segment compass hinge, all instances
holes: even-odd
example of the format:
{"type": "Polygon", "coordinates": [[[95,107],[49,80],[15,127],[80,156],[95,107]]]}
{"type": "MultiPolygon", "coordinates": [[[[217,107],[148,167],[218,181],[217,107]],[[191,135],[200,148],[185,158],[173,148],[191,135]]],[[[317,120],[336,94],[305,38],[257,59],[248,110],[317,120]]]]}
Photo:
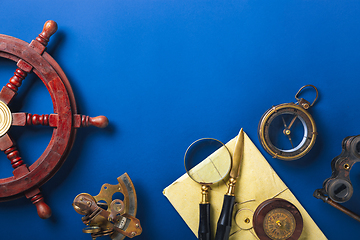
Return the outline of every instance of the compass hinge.
{"type": "Polygon", "coordinates": [[[299,106],[300,106],[307,110],[308,109],[309,109],[311,105],[310,102],[309,102],[306,100],[302,98],[300,98],[298,102],[299,106]]]}

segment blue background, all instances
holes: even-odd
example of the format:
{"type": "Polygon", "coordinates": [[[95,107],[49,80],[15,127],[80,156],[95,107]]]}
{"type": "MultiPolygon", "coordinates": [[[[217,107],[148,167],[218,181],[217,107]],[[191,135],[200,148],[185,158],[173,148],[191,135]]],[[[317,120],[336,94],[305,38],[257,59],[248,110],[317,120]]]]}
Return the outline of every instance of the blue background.
{"type": "MultiPolygon", "coordinates": [[[[50,40],[48,51],[61,66],[69,79],[74,91],[79,112],[90,116],[107,115],[111,124],[105,129],[88,128],[79,130],[73,149],[60,171],[42,187],[43,194],[54,215],[48,220],[39,219],[34,206],[26,198],[0,203],[0,219],[1,239],[92,239],[82,232],[83,224],[71,205],[75,196],[83,192],[97,195],[103,183],[116,184],[116,178],[125,172],[131,176],[138,195],[138,216],[144,232],[135,239],[197,239],[161,192],[161,191],[184,173],[183,155],[190,142],[202,137],[213,137],[227,143],[242,127],[329,239],[357,239],[360,223],[312,196],[314,190],[321,187],[324,180],[331,175],[330,161],[341,153],[341,139],[360,133],[359,121],[360,55],[360,1],[303,1],[299,0],[269,1],[185,1],[142,1],[138,0],[104,1],[2,1],[0,9],[0,32],[29,42],[39,34],[45,21],[51,19],[58,23],[60,29],[50,40]],[[302,159],[289,162],[273,159],[262,149],[257,138],[257,125],[263,113],[273,105],[295,101],[294,96],[298,89],[305,84],[314,84],[319,90],[319,99],[310,111],[317,124],[319,134],[313,150],[302,159]]],[[[50,97],[41,80],[28,76],[11,106],[12,110],[42,114],[53,113],[50,97]]],[[[44,127],[12,129],[23,158],[29,165],[35,161],[47,146],[52,130],[44,127]]],[[[344,205],[359,214],[360,188],[360,167],[355,164],[351,176],[355,192],[351,200],[344,205]]],[[[0,76],[4,86],[16,67],[13,62],[0,60],[0,76]]],[[[0,178],[11,176],[11,167],[4,154],[0,162],[0,178]]]]}

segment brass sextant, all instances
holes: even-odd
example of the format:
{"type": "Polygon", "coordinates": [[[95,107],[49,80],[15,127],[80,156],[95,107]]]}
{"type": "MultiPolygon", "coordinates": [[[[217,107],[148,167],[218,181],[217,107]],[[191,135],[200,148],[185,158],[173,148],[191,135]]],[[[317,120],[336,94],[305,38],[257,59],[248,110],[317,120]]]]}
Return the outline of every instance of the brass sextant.
{"type": "Polygon", "coordinates": [[[141,234],[142,230],[139,219],[136,218],[137,206],[137,199],[135,189],[131,180],[126,172],[117,179],[119,183],[116,185],[104,184],[101,188],[100,192],[96,197],[86,193],[82,193],[76,196],[73,202],[73,206],[76,212],[85,216],[81,218],[84,224],[89,225],[82,230],[85,233],[89,233],[94,240],[98,237],[109,235],[114,240],[121,240],[127,237],[131,238],[141,234]],[[123,200],[115,198],[113,196],[118,196],[118,192],[123,195],[123,200]]]}

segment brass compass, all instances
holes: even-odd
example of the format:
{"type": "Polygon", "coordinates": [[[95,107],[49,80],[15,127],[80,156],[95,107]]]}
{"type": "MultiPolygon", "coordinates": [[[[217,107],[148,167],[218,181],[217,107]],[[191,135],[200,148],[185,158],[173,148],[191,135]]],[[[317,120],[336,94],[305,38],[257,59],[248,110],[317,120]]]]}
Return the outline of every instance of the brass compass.
{"type": "Polygon", "coordinates": [[[253,218],[254,229],[258,237],[262,240],[283,240],[288,239],[295,240],[299,238],[301,234],[303,226],[303,222],[302,217],[298,209],[292,204],[284,199],[275,198],[273,199],[269,199],[260,204],[255,211],[253,218]]]}
{"type": "Polygon", "coordinates": [[[263,147],[273,158],[277,158],[283,160],[294,160],[302,157],[309,152],[315,143],[317,132],[315,123],[312,117],[307,110],[312,106],[313,106],[318,96],[318,91],[316,87],[312,85],[305,85],[297,92],[295,96],[297,103],[285,103],[274,106],[266,111],[263,115],[258,126],[258,135],[260,142],[263,147]],[[311,104],[306,100],[302,98],[298,98],[298,96],[302,90],[307,87],[312,87],[316,92],[316,96],[314,100],[311,104]]]}

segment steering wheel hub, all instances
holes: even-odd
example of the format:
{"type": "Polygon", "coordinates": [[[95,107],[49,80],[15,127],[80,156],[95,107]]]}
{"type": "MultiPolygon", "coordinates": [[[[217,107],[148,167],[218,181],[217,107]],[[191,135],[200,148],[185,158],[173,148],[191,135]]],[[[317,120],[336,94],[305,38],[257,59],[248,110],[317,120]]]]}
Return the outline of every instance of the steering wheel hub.
{"type": "Polygon", "coordinates": [[[6,134],[10,128],[12,123],[12,115],[10,110],[8,106],[2,101],[0,101],[0,136],[2,136],[6,134]]]}

